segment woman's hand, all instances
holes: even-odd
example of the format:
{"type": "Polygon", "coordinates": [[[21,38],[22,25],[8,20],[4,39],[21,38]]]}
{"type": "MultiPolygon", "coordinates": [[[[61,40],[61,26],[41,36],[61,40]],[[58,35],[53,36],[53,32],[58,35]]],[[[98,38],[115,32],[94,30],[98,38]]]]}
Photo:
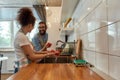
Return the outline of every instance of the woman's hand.
{"type": "Polygon", "coordinates": [[[55,55],[57,53],[52,52],[48,52],[47,55],[48,56],[55,55]]]}
{"type": "Polygon", "coordinates": [[[49,52],[53,53],[53,54],[58,56],[60,53],[61,52],[56,50],[52,50],[49,52]]]}

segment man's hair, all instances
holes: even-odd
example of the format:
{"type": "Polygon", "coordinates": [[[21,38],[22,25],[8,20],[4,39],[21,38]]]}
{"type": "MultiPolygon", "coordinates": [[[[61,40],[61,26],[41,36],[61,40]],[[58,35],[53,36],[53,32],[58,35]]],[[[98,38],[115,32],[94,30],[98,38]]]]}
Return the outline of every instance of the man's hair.
{"type": "Polygon", "coordinates": [[[42,21],[38,23],[40,24],[44,24],[46,29],[47,29],[47,27],[46,22],[45,22],[42,21]]]}

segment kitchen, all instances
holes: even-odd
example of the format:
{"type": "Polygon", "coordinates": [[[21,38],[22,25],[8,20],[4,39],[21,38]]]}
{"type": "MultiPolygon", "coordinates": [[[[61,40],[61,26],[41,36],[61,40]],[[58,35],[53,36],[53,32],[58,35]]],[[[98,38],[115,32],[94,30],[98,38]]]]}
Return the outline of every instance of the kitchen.
{"type": "MultiPolygon", "coordinates": [[[[59,46],[60,43],[56,44],[57,41],[60,40],[64,42],[75,42],[79,39],[81,39],[83,44],[83,56],[85,60],[94,66],[94,67],[89,69],[96,72],[99,75],[106,80],[119,80],[120,78],[120,68],[119,70],[120,64],[120,40],[119,42],[120,36],[120,30],[119,23],[120,19],[119,12],[120,14],[119,7],[119,0],[73,0],[75,1],[69,0],[24,0],[26,1],[20,0],[11,1],[7,0],[0,0],[0,27],[3,29],[0,29],[0,38],[2,38],[0,41],[0,54],[4,54],[3,55],[8,57],[8,60],[4,60],[2,63],[2,74],[9,74],[13,73],[14,56],[14,51],[12,42],[13,40],[14,34],[14,32],[15,34],[19,27],[20,26],[16,23],[15,18],[17,11],[20,7],[31,7],[33,10],[34,14],[38,20],[37,22],[36,20],[36,24],[40,21],[39,20],[39,17],[36,12],[32,5],[39,4],[44,4],[49,9],[46,9],[46,13],[48,29],[47,32],[49,33],[49,37],[48,41],[52,42],[52,47],[49,49],[54,49],[59,46]],[[64,26],[70,18],[71,18],[70,22],[68,22],[67,26],[64,26]],[[6,27],[2,27],[3,26],[7,26],[6,27]],[[15,27],[18,26],[17,28],[15,27]],[[6,41],[4,40],[7,39],[6,41]]],[[[36,31],[37,27],[37,25],[36,26],[35,24],[35,29],[33,30],[31,34],[27,35],[31,38],[36,31]]],[[[74,74],[78,79],[79,80],[79,75],[77,76],[74,74]]],[[[74,69],[72,64],[71,70],[74,69]]],[[[73,80],[72,76],[71,75],[71,80],[73,80]]],[[[60,64],[60,66],[56,67],[60,67],[62,69],[60,64]]],[[[58,80],[62,80],[60,79],[55,79],[58,80]]],[[[67,63],[68,69],[69,67],[67,63]]],[[[95,79],[91,79],[89,80],[93,80],[95,79]]],[[[37,72],[40,73],[42,72],[37,72]]],[[[50,76],[49,74],[48,77],[50,76]]],[[[70,79],[69,77],[68,80],[70,79]]]]}

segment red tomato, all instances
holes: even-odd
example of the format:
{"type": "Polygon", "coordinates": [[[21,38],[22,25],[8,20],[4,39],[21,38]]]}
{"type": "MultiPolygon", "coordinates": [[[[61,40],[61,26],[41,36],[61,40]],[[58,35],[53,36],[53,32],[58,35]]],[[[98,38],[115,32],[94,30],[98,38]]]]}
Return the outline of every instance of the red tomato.
{"type": "Polygon", "coordinates": [[[48,42],[47,45],[49,47],[51,47],[52,43],[48,42]]]}
{"type": "Polygon", "coordinates": [[[61,53],[59,51],[55,51],[55,55],[59,56],[58,55],[61,53]]]}

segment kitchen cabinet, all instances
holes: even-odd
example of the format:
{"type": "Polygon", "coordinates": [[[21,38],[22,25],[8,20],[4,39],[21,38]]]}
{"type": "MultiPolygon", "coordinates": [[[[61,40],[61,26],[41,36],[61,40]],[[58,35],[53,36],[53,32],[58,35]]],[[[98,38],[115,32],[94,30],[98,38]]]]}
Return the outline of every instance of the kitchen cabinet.
{"type": "Polygon", "coordinates": [[[4,54],[2,55],[8,57],[8,59],[3,61],[2,62],[2,67],[1,72],[2,74],[13,73],[14,71],[14,66],[15,56],[14,51],[0,51],[0,54],[4,54]]]}

